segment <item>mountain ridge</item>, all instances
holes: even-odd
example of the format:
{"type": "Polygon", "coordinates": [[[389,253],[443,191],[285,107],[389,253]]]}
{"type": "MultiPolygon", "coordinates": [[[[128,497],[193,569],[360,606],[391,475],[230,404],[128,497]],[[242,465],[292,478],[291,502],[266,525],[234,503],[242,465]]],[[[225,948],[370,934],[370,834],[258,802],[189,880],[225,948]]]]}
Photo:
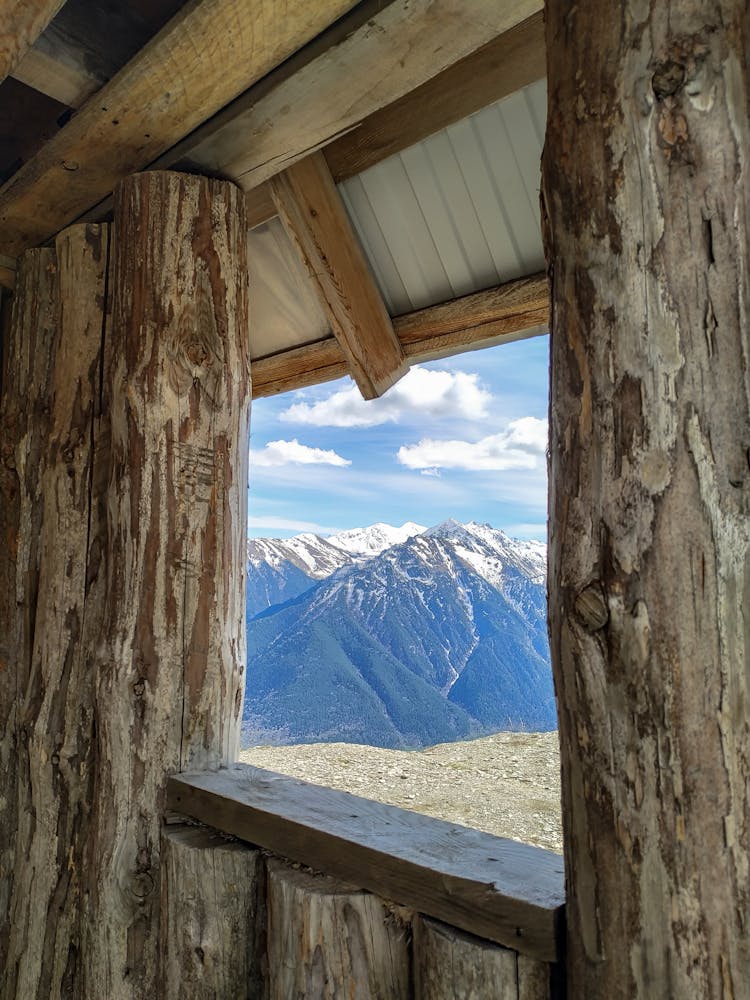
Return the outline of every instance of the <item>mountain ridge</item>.
{"type": "Polygon", "coordinates": [[[471,737],[501,729],[554,729],[555,715],[546,635],[545,560],[543,544],[517,541],[491,526],[450,520],[428,529],[410,522],[398,529],[381,524],[347,533],[348,561],[327,561],[325,571],[314,565],[314,553],[328,551],[318,536],[305,535],[286,540],[263,539],[248,567],[248,591],[255,603],[248,606],[248,691],[245,716],[245,737],[252,738],[253,728],[284,740],[304,742],[342,738],[384,746],[423,746],[435,741],[471,737]],[[270,594],[267,573],[277,573],[275,591],[270,594]],[[388,545],[391,538],[402,536],[406,540],[388,545]]]}

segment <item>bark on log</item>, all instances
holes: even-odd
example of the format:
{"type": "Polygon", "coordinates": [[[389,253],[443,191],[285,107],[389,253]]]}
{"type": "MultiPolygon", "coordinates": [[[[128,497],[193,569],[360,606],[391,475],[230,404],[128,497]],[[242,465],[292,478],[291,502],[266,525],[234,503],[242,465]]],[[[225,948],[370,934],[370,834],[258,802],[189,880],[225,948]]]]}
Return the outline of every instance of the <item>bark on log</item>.
{"type": "Polygon", "coordinates": [[[415,922],[414,942],[415,1000],[487,1000],[491,997],[497,1000],[518,1000],[517,975],[517,954],[513,951],[461,932],[447,925],[419,916],[415,922]]]}
{"type": "Polygon", "coordinates": [[[56,330],[53,347],[54,365],[49,398],[49,433],[38,473],[42,507],[39,540],[39,573],[31,666],[27,683],[17,694],[24,736],[20,764],[14,888],[11,909],[6,998],[75,997],[80,949],[79,912],[83,858],[92,793],[93,685],[92,661],[101,623],[101,580],[99,568],[103,542],[91,500],[101,396],[101,357],[104,329],[104,304],[108,259],[108,226],[75,226],[59,236],[56,242],[57,277],[56,330]]]}
{"type": "Polygon", "coordinates": [[[103,648],[99,658],[95,710],[97,728],[95,813],[91,829],[90,883],[85,932],[85,996],[112,999],[154,997],[157,977],[160,819],[166,775],[179,770],[215,767],[235,759],[244,681],[244,593],[249,399],[246,227],[242,194],[230,184],[175,174],[153,173],[129,177],[116,192],[111,360],[111,475],[108,493],[109,562],[103,648]]]}
{"type": "Polygon", "coordinates": [[[15,861],[15,834],[18,818],[18,790],[29,785],[27,745],[28,733],[21,716],[18,694],[26,689],[31,667],[38,581],[42,503],[41,471],[49,427],[48,395],[53,363],[53,341],[56,325],[56,267],[54,250],[31,250],[21,257],[10,325],[4,333],[2,383],[0,402],[0,543],[2,550],[0,561],[0,831],[0,991],[4,995],[9,932],[9,912],[15,861]]]}
{"type": "Polygon", "coordinates": [[[410,995],[409,927],[376,896],[323,875],[310,875],[272,860],[268,862],[268,947],[270,1000],[303,1000],[314,997],[318,1000],[402,1000],[410,995]]]}
{"type": "Polygon", "coordinates": [[[552,300],[552,384],[550,442],[550,631],[560,716],[566,853],[569,992],[570,997],[750,997],[750,555],[750,124],[750,13],[745,0],[579,5],[547,0],[549,115],[543,167],[543,212],[552,300]]]}
{"type": "Polygon", "coordinates": [[[260,964],[260,925],[263,915],[259,897],[261,865],[260,852],[238,842],[229,842],[205,827],[169,826],[162,832],[161,851],[162,863],[160,949],[162,955],[158,996],[162,1000],[261,1000],[263,992],[260,964]]]}

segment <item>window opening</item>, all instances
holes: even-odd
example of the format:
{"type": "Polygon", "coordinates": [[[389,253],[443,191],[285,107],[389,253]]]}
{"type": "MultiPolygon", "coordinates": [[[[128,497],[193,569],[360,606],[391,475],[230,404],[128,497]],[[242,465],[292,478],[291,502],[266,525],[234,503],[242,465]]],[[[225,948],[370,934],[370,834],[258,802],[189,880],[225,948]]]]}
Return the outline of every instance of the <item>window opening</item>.
{"type": "Polygon", "coordinates": [[[270,769],[561,851],[558,742],[546,625],[546,476],[548,337],[536,338],[416,366],[381,399],[365,403],[349,379],[254,402],[252,421],[248,565],[248,666],[240,759],[270,769]]]}

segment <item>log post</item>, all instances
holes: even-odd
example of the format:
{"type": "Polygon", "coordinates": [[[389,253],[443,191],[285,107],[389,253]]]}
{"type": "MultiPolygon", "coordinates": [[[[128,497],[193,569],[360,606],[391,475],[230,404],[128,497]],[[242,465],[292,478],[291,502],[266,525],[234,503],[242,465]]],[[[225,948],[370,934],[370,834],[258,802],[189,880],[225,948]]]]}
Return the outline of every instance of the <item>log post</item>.
{"type": "Polygon", "coordinates": [[[20,716],[19,694],[25,691],[31,669],[39,569],[42,492],[41,473],[49,428],[49,394],[57,316],[57,267],[53,249],[27,251],[20,259],[10,324],[3,332],[0,410],[0,543],[3,551],[0,560],[0,994],[5,995],[11,900],[14,870],[19,788],[28,786],[27,732],[20,716]]]}
{"type": "Polygon", "coordinates": [[[750,22],[746,1],[578,4],[549,0],[546,6],[549,112],[543,167],[542,202],[552,306],[549,599],[552,657],[559,703],[568,898],[568,988],[570,997],[645,998],[662,997],[750,997],[750,491],[750,124],[750,22]]]}
{"type": "Polygon", "coordinates": [[[108,569],[107,592],[95,694],[96,744],[94,811],[90,836],[88,903],[85,921],[85,996],[113,999],[156,996],[160,881],[160,828],[167,774],[182,770],[218,767],[236,758],[245,671],[244,608],[249,386],[246,230],[243,195],[234,185],[183,175],[153,172],[128,178],[115,192],[112,335],[107,369],[111,387],[111,471],[108,492],[108,569]]]}
{"type": "Polygon", "coordinates": [[[101,395],[101,355],[104,332],[104,308],[108,255],[108,226],[75,226],[56,239],[54,367],[50,381],[48,434],[37,474],[41,495],[41,518],[38,532],[39,566],[30,672],[17,694],[23,748],[17,758],[19,776],[14,888],[10,913],[10,939],[5,996],[22,998],[74,996],[80,952],[79,901],[92,788],[93,651],[100,638],[102,580],[98,571],[103,548],[92,491],[101,395]]]}
{"type": "Polygon", "coordinates": [[[275,860],[268,861],[268,948],[270,1000],[313,997],[317,1000],[399,1000],[410,995],[409,925],[404,925],[401,913],[391,912],[378,897],[324,875],[311,875],[275,860]]]}
{"type": "Polygon", "coordinates": [[[464,933],[437,921],[420,916],[415,919],[414,945],[415,1000],[478,1000],[491,997],[495,1000],[549,1000],[550,968],[547,964],[523,957],[514,951],[464,933]]]}
{"type": "Polygon", "coordinates": [[[236,841],[228,841],[208,828],[169,824],[162,833],[161,932],[161,964],[158,997],[162,1000],[262,1000],[264,990],[260,970],[260,950],[262,913],[260,888],[262,863],[260,852],[236,841]]]}

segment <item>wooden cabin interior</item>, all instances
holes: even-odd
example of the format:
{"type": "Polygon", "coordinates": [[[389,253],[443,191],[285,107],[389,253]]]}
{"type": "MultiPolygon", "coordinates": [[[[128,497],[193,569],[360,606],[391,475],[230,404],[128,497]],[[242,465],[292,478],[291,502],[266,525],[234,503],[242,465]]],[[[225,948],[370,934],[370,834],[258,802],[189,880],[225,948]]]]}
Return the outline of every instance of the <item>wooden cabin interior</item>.
{"type": "Polygon", "coordinates": [[[379,998],[549,1000],[750,998],[750,62],[750,12],[744,0],[572,3],[548,0],[0,0],[0,935],[0,999],[379,998]],[[236,763],[246,664],[244,590],[251,399],[351,376],[366,400],[382,395],[417,362],[551,332],[549,476],[549,624],[561,748],[565,857],[236,763]]]}

